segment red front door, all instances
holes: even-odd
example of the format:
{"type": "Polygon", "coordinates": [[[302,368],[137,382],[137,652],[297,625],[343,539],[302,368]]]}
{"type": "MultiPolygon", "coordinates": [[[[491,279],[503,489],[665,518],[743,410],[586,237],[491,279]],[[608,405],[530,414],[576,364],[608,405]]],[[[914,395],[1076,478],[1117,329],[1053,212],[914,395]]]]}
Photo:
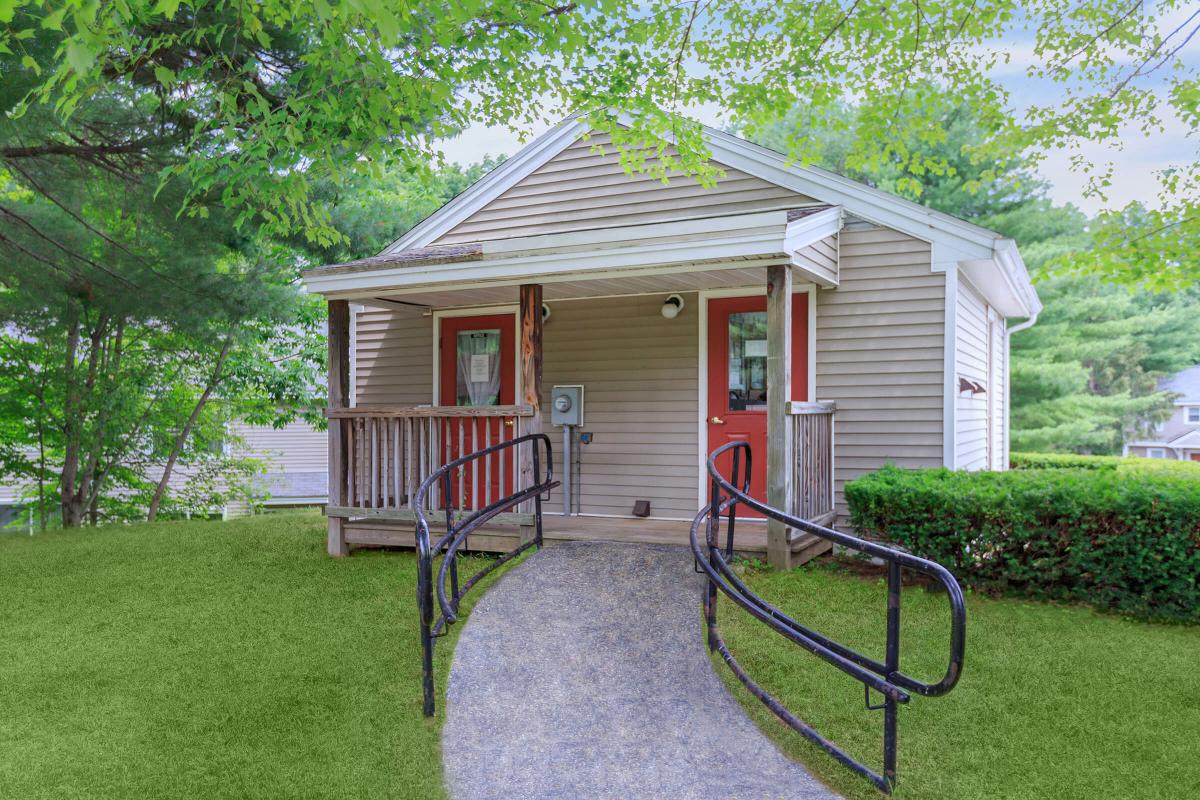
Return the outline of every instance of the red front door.
{"type": "Polygon", "coordinates": [[[1200,452],[1194,452],[1190,454],[1190,461],[1200,461],[1200,452]]]}
{"type": "MultiPolygon", "coordinates": [[[[479,406],[512,405],[515,401],[515,323],[513,314],[442,318],[439,339],[439,404],[447,406],[479,406]]],[[[496,417],[449,419],[442,425],[442,461],[451,460],[512,437],[514,430],[504,428],[512,421],[496,417]]],[[[513,469],[502,469],[498,453],[490,458],[491,464],[481,461],[475,463],[477,476],[470,465],[463,471],[461,484],[456,480],[452,486],[454,505],[460,508],[479,508],[513,491],[513,469]]]]}
{"type": "MultiPolygon", "coordinates": [[[[749,441],[753,456],[750,495],[766,502],[767,382],[767,315],[765,294],[747,297],[713,299],[708,302],[708,390],[707,407],[708,453],[731,441],[749,441]]],[[[808,400],[808,293],[794,293],[793,299],[792,384],[788,399],[808,400]]],[[[725,476],[730,477],[731,457],[727,456],[719,466],[725,476]]],[[[750,511],[738,516],[760,516],[750,511]]]]}

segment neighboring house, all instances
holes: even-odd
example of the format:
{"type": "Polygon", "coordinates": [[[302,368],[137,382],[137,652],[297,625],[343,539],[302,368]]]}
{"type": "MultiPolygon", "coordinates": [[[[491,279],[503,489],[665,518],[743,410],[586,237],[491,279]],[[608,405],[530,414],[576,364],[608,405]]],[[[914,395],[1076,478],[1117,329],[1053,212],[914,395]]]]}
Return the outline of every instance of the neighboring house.
{"type": "MultiPolygon", "coordinates": [[[[679,175],[668,183],[623,173],[609,140],[570,118],[519,152],[377,256],[306,272],[307,288],[330,299],[331,329],[331,446],[343,453],[331,478],[330,551],[341,555],[349,543],[411,544],[413,487],[438,463],[518,431],[547,431],[555,443],[556,474],[562,477],[560,430],[551,426],[549,396],[555,385],[583,385],[583,420],[570,521],[547,518],[547,536],[573,538],[636,530],[685,543],[688,524],[706,497],[705,455],[727,440],[749,439],[756,455],[751,492],[816,521],[844,520],[843,483],[890,462],[906,467],[1005,469],[1008,455],[1009,319],[1031,324],[1042,309],[1015,244],[998,234],[820,169],[792,166],[783,156],[719,131],[705,131],[712,158],[725,174],[712,189],[679,175]],[[792,292],[791,304],[768,298],[768,284],[792,292]],[[648,502],[650,520],[633,518],[638,500],[648,502]],[[778,393],[768,393],[767,376],[782,376],[778,393]],[[346,392],[337,387],[344,367],[352,374],[346,392]],[[768,460],[784,465],[767,477],[768,460]]],[[[476,508],[513,485],[494,471],[459,490],[458,505],[476,508]]],[[[774,530],[761,539],[772,562],[785,563],[807,545],[805,536],[774,530]]],[[[546,509],[563,508],[559,489],[546,509]]]]}
{"type": "MultiPolygon", "coordinates": [[[[277,429],[270,426],[255,426],[239,423],[232,426],[231,434],[237,442],[231,454],[261,461],[265,472],[254,477],[251,486],[256,502],[269,509],[323,505],[327,500],[327,435],[304,422],[296,421],[277,429]]],[[[22,486],[0,483],[0,529],[17,518],[22,504],[22,486]]],[[[223,517],[239,516],[249,512],[249,505],[242,501],[233,501],[219,511],[223,517]]],[[[187,465],[180,465],[174,470],[170,484],[176,491],[185,485],[189,477],[187,465]]],[[[148,476],[152,481],[162,472],[158,472],[148,476]]]]}
{"type": "Polygon", "coordinates": [[[1159,391],[1167,391],[1176,395],[1173,412],[1170,418],[1156,426],[1152,436],[1146,439],[1126,442],[1124,449],[1126,455],[1168,459],[1200,461],[1200,364],[1189,368],[1159,383],[1159,391]]]}
{"type": "MultiPolygon", "coordinates": [[[[252,485],[259,502],[267,508],[281,508],[322,505],[327,502],[328,455],[326,434],[301,421],[294,421],[280,428],[234,424],[232,433],[240,442],[234,450],[234,454],[264,461],[265,473],[256,477],[252,485]]],[[[244,506],[238,505],[225,510],[227,516],[244,511],[244,506]]]]}

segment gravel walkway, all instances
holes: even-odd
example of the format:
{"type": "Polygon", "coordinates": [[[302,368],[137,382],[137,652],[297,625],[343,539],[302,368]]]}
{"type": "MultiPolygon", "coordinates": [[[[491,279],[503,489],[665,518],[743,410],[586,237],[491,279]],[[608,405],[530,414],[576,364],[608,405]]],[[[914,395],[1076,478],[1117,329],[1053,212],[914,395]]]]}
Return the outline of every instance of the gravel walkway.
{"type": "Polygon", "coordinates": [[[752,723],[715,674],[703,641],[699,600],[702,578],[693,572],[690,551],[677,547],[568,542],[542,550],[504,576],[475,606],[456,645],[448,686],[447,717],[443,732],[443,757],[451,800],[699,798],[733,800],[837,797],[785,756],[752,723]]]}

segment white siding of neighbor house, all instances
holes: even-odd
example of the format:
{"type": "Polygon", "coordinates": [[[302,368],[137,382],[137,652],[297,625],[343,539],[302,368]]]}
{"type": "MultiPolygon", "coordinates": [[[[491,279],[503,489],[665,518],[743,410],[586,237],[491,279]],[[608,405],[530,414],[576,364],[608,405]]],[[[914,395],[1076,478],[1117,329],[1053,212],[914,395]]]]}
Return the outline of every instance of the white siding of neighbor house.
{"type": "Polygon", "coordinates": [[[357,405],[413,405],[428,404],[432,402],[433,338],[433,319],[418,307],[398,306],[394,309],[382,310],[369,308],[355,314],[355,388],[357,405]]]}
{"type": "Polygon", "coordinates": [[[433,243],[444,244],[563,232],[567,231],[790,208],[813,203],[811,199],[729,167],[723,167],[726,175],[718,180],[716,188],[706,188],[688,175],[672,174],[667,184],[643,174],[627,176],[607,135],[596,135],[576,142],[433,243]],[[603,148],[605,153],[592,152],[595,147],[603,148]]]}
{"type": "Polygon", "coordinates": [[[989,404],[995,391],[990,379],[990,353],[989,308],[982,296],[965,280],[960,279],[957,303],[957,333],[956,372],[953,378],[957,395],[956,440],[956,465],[959,469],[976,470],[989,468],[989,404]],[[958,382],[961,377],[985,387],[985,392],[958,391],[958,382]]]}
{"type": "Polygon", "coordinates": [[[834,234],[798,251],[793,259],[799,267],[810,271],[817,277],[834,284],[839,281],[838,268],[838,236],[834,234]]]}
{"type": "Polygon", "coordinates": [[[943,379],[945,275],[932,272],[930,244],[886,228],[857,224],[842,230],[840,245],[840,285],[838,289],[818,290],[816,306],[816,400],[835,401],[835,461],[839,519],[845,522],[846,508],[841,494],[844,483],[889,463],[908,468],[940,466],[943,461],[943,379]]]}
{"type": "Polygon", "coordinates": [[[327,433],[315,429],[306,422],[296,421],[279,428],[235,423],[231,428],[231,433],[239,440],[238,453],[268,461],[271,471],[290,472],[319,472],[326,469],[328,456],[327,433]]]}

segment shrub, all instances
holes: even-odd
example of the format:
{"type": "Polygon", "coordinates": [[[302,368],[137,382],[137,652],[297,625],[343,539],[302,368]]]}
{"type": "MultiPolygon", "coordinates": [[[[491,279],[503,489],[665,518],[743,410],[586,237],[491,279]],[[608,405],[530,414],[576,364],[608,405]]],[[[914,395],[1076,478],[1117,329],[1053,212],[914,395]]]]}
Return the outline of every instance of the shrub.
{"type": "Polygon", "coordinates": [[[1037,469],[1060,468],[1087,469],[1116,469],[1120,464],[1123,458],[1115,456],[1101,456],[1055,453],[1019,453],[1015,452],[1010,454],[1009,461],[1012,469],[1037,469]]]}
{"type": "Polygon", "coordinates": [[[1128,472],[1172,473],[1184,477],[1190,476],[1200,480],[1200,462],[1183,461],[1171,459],[1153,459],[1141,457],[1104,456],[1052,453],[1011,453],[1010,458],[1011,469],[1021,470],[1040,469],[1065,469],[1116,470],[1128,472]]]}
{"type": "Polygon", "coordinates": [[[971,473],[946,470],[902,470],[891,466],[846,484],[845,492],[854,526],[868,535],[874,535],[949,567],[963,583],[981,591],[1087,603],[1146,618],[1200,622],[1200,481],[1171,472],[1112,469],[1050,469],[971,473]]]}

